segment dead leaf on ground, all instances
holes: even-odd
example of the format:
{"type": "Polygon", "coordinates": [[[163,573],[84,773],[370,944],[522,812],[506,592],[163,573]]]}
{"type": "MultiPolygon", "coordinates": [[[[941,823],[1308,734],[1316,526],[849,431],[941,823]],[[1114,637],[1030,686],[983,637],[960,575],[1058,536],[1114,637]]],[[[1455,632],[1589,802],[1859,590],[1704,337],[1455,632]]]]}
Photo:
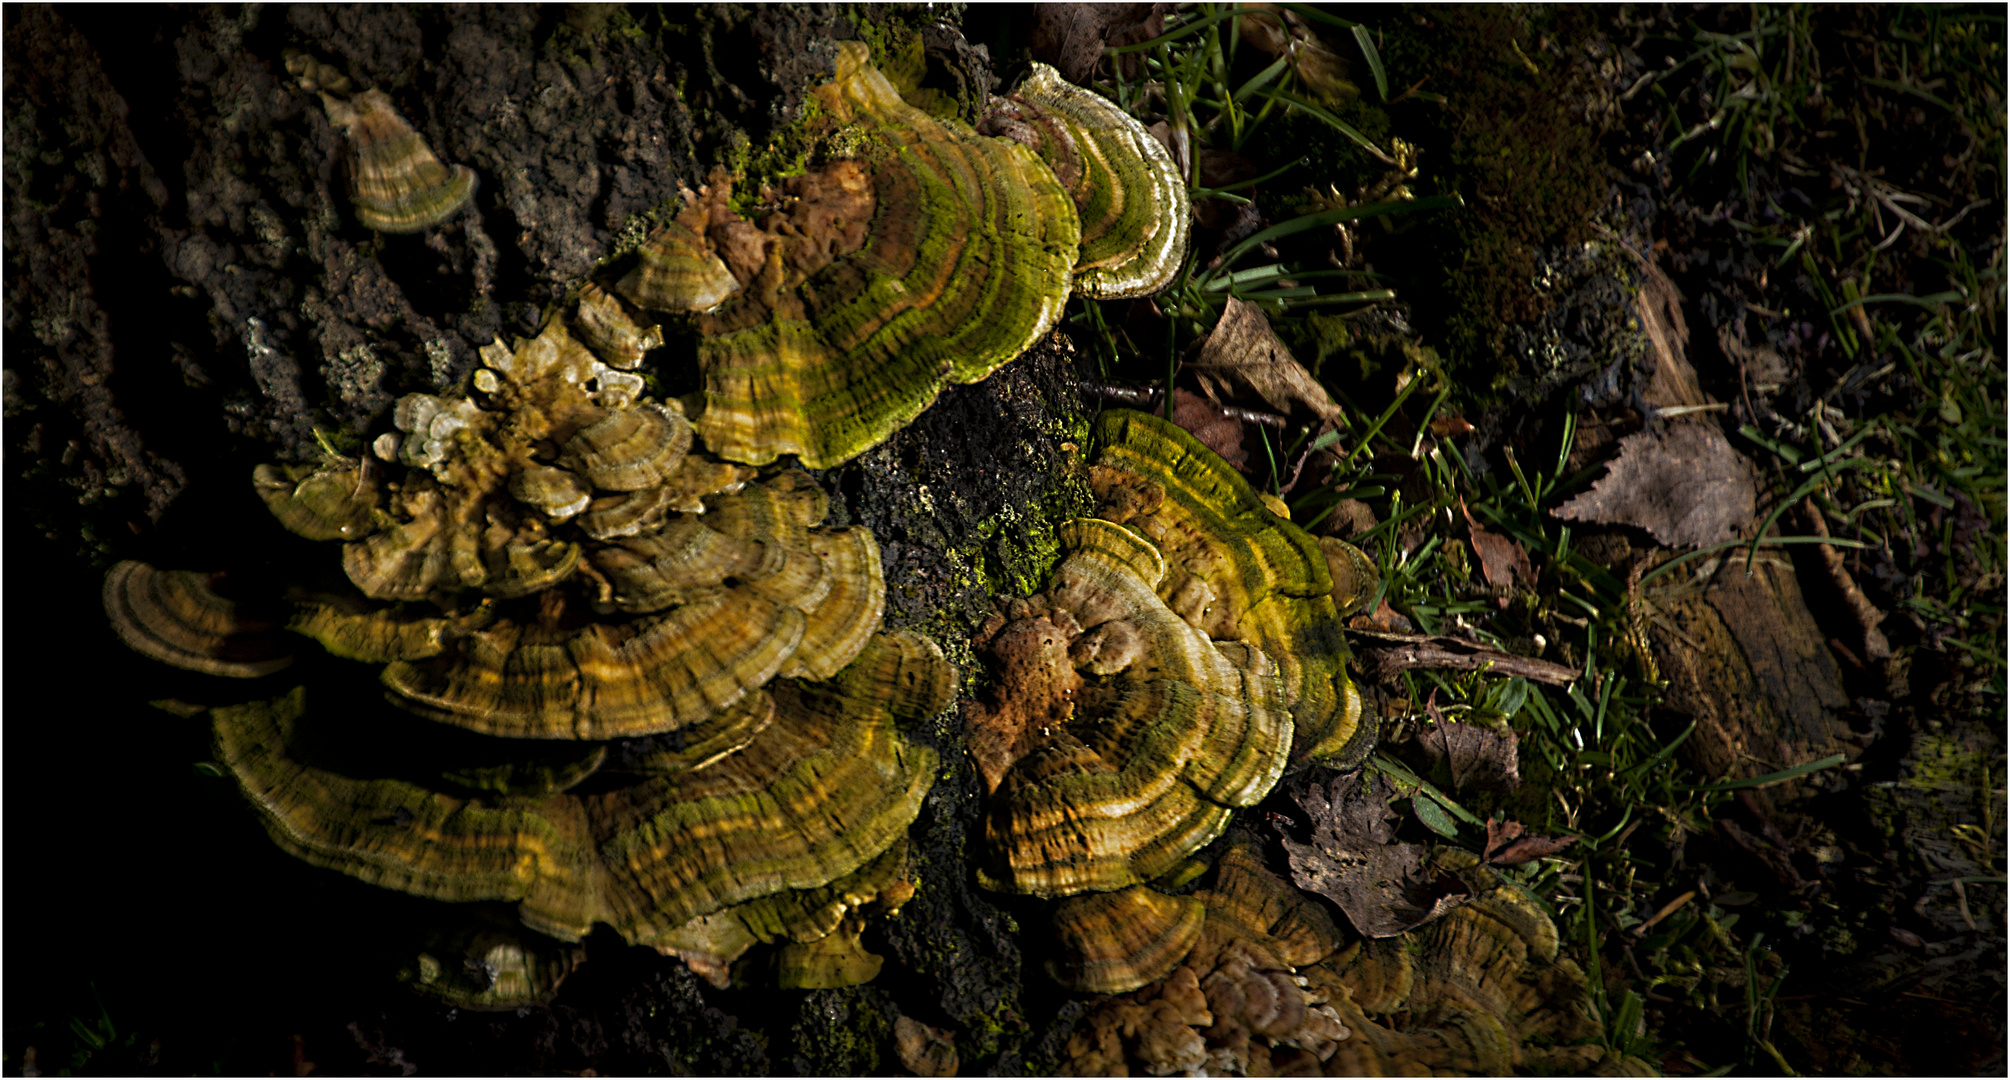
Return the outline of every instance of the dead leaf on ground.
{"type": "Polygon", "coordinates": [[[1755,514],[1756,488],[1749,463],[1713,424],[1677,422],[1661,432],[1645,431],[1620,440],[1620,451],[1609,472],[1590,489],[1554,511],[1558,519],[1639,527],[1670,547],[1699,546],[1733,540],[1755,514]]]}
{"type": "Polygon", "coordinates": [[[1066,81],[1078,85],[1089,85],[1105,47],[1142,42],[1163,33],[1164,15],[1172,9],[1170,4],[1138,3],[1110,4],[1064,3],[1034,5],[1034,20],[1027,37],[1032,58],[1052,64],[1066,81]]]}
{"type": "Polygon", "coordinates": [[[1276,336],[1258,306],[1230,297],[1218,322],[1202,346],[1197,357],[1186,365],[1209,391],[1224,401],[1251,394],[1287,416],[1299,405],[1322,420],[1344,429],[1346,422],[1339,406],[1276,336]]]}
{"type": "Polygon", "coordinates": [[[1349,620],[1348,626],[1354,629],[1375,631],[1385,633],[1411,633],[1414,629],[1413,623],[1390,607],[1388,601],[1385,597],[1373,612],[1356,616],[1349,620]]]}
{"type": "Polygon", "coordinates": [[[1433,874],[1425,868],[1425,847],[1396,841],[1390,800],[1396,794],[1387,777],[1378,774],[1365,785],[1360,771],[1334,775],[1326,785],[1313,781],[1292,793],[1314,826],[1309,845],[1283,838],[1294,881],[1302,889],[1327,897],[1340,907],[1359,932],[1369,937],[1393,937],[1429,921],[1471,898],[1468,888],[1454,877],[1433,874]]]}
{"type": "Polygon", "coordinates": [[[1441,721],[1422,733],[1417,740],[1420,750],[1434,762],[1446,761],[1455,788],[1473,788],[1509,792],[1519,785],[1518,760],[1518,739],[1512,729],[1499,729],[1463,721],[1441,721]]]}
{"type": "Polygon", "coordinates": [[[1552,838],[1525,834],[1525,828],[1520,822],[1490,820],[1487,824],[1487,839],[1483,852],[1483,860],[1494,865],[1516,865],[1561,852],[1579,839],[1576,834],[1552,838]]]}
{"type": "Polygon", "coordinates": [[[1349,498],[1341,500],[1319,519],[1308,527],[1308,531],[1348,539],[1373,529],[1379,522],[1371,508],[1361,500],[1349,498]]]}
{"type": "Polygon", "coordinates": [[[960,1064],[952,1032],[926,1025],[903,1014],[896,1017],[893,1030],[897,1055],[905,1069],[919,1077],[951,1077],[957,1074],[960,1064]]]}
{"type": "Polygon", "coordinates": [[[1525,550],[1519,542],[1505,536],[1488,532],[1479,525],[1461,499],[1460,506],[1468,523],[1472,549],[1479,556],[1487,583],[1497,588],[1510,587],[1517,583],[1532,584],[1536,578],[1531,563],[1525,550]]]}
{"type": "Polygon", "coordinates": [[[1243,443],[1243,423],[1227,416],[1218,406],[1204,398],[1180,388],[1174,388],[1171,420],[1221,457],[1232,467],[1239,471],[1246,470],[1248,463],[1248,455],[1243,443]]]}

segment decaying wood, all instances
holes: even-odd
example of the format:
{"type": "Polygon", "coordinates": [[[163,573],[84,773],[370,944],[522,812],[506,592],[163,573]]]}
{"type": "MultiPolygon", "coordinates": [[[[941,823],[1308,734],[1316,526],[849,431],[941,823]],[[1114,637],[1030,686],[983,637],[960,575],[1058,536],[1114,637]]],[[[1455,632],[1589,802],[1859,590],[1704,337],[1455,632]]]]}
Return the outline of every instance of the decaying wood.
{"type": "Polygon", "coordinates": [[[1681,750],[1688,762],[1709,777],[1761,775],[1857,748],[1839,712],[1849,703],[1824,633],[1807,609],[1792,567],[1776,557],[1757,562],[1747,577],[1744,558],[1735,556],[1719,566],[1700,595],[1656,602],[1659,615],[1648,632],[1654,658],[1668,684],[1665,705],[1696,720],[1697,728],[1681,750]]]}

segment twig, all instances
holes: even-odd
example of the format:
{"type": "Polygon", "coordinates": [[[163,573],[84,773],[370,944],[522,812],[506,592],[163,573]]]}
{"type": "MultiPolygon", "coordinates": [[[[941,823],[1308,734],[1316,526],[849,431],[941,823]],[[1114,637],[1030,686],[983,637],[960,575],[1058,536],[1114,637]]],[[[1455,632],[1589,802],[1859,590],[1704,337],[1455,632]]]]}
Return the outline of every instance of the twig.
{"type": "MultiPolygon", "coordinates": [[[[1843,596],[1861,630],[1864,656],[1871,660],[1886,660],[1892,655],[1889,643],[1878,627],[1886,616],[1863,593],[1846,567],[1840,550],[1828,544],[1816,544],[1818,553],[1832,582],[1843,596]]],[[[1811,498],[1802,502],[1803,515],[1815,536],[1828,537],[1829,533],[1822,514],[1811,498]]]]}
{"type": "Polygon", "coordinates": [[[1475,645],[1457,638],[1351,630],[1350,635],[1391,643],[1390,647],[1366,649],[1361,656],[1369,671],[1378,681],[1393,681],[1402,671],[1421,668],[1466,671],[1486,670],[1499,674],[1523,677],[1552,686],[1568,686],[1582,674],[1578,669],[1552,662],[1519,656],[1475,645]]]}
{"type": "MultiPolygon", "coordinates": [[[[1145,388],[1130,387],[1085,380],[1081,384],[1085,389],[1106,399],[1142,407],[1148,410],[1155,409],[1163,398],[1163,389],[1159,387],[1145,388]]],[[[1200,401],[1229,419],[1266,426],[1281,430],[1288,428],[1287,418],[1274,414],[1235,406],[1223,405],[1200,397],[1200,401]]]]}

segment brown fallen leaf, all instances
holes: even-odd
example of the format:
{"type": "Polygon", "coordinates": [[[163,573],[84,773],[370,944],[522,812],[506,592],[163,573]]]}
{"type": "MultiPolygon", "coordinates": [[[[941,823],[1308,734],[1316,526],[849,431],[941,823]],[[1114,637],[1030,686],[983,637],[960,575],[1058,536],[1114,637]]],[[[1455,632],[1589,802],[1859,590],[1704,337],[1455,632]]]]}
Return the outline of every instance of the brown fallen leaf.
{"type": "Polygon", "coordinates": [[[1251,394],[1288,416],[1298,405],[1337,427],[1346,427],[1341,408],[1276,336],[1258,306],[1230,297],[1217,324],[1201,347],[1198,356],[1186,366],[1214,396],[1225,401],[1251,394]]]}
{"type": "Polygon", "coordinates": [[[1304,844],[1282,837],[1296,885],[1328,898],[1340,907],[1359,932],[1370,937],[1393,937],[1433,919],[1470,899],[1470,890],[1454,876],[1434,874],[1425,868],[1425,847],[1396,841],[1393,823],[1397,818],[1388,805],[1396,793],[1386,776],[1378,774],[1366,784],[1358,771],[1335,775],[1324,786],[1315,780],[1291,793],[1313,824],[1312,842],[1304,844]]]}
{"type": "Polygon", "coordinates": [[[1420,750],[1435,763],[1441,760],[1448,764],[1454,788],[1475,788],[1498,791],[1510,791],[1519,786],[1517,737],[1511,729],[1497,729],[1463,721],[1441,721],[1422,733],[1418,740],[1420,750]]]}
{"type": "Polygon", "coordinates": [[[1410,633],[1415,627],[1407,618],[1393,610],[1385,597],[1371,613],[1356,616],[1349,621],[1348,626],[1354,629],[1376,631],[1386,633],[1410,633]]]}
{"type": "Polygon", "coordinates": [[[1248,467],[1248,455],[1243,443],[1243,427],[1241,422],[1226,415],[1219,406],[1200,396],[1179,388],[1174,388],[1171,420],[1191,434],[1200,442],[1219,455],[1233,468],[1241,472],[1248,467]]]}
{"type": "Polygon", "coordinates": [[[1428,427],[1432,435],[1439,438],[1448,438],[1471,433],[1476,430],[1472,424],[1459,415],[1434,418],[1428,427]]]}
{"type": "Polygon", "coordinates": [[[1033,7],[1033,22],[1028,32],[1028,47],[1033,58],[1053,65],[1066,81],[1078,85],[1088,85],[1106,46],[1119,46],[1148,40],[1162,33],[1165,14],[1171,10],[1172,4],[1142,3],[1099,4],[1079,3],[1039,4],[1033,7]]]}
{"type": "Polygon", "coordinates": [[[1472,548],[1481,560],[1483,571],[1488,583],[1497,588],[1510,587],[1518,583],[1531,585],[1536,578],[1525,549],[1519,543],[1505,536],[1488,532],[1479,525],[1460,498],[1460,507],[1468,523],[1472,548]]]}
{"type": "Polygon", "coordinates": [[[896,1052],[903,1066],[914,1075],[928,1077],[951,1077],[957,1074],[960,1064],[952,1032],[926,1025],[903,1014],[896,1017],[893,1029],[896,1052]]]}
{"type": "Polygon", "coordinates": [[[1379,522],[1371,508],[1363,501],[1350,498],[1340,500],[1323,516],[1308,527],[1308,531],[1348,539],[1374,528],[1379,522]]]}
{"type": "Polygon", "coordinates": [[[1607,474],[1588,490],[1552,512],[1563,520],[1629,525],[1644,529],[1658,541],[1671,546],[1699,546],[1731,540],[1753,519],[1757,492],[1750,465],[1713,424],[1677,422],[1661,432],[1644,431],[1620,440],[1620,452],[1607,474]]]}
{"type": "Polygon", "coordinates": [[[1524,826],[1520,822],[1490,820],[1487,824],[1487,840],[1483,849],[1483,860],[1494,865],[1515,865],[1560,852],[1580,838],[1576,834],[1555,838],[1526,835],[1524,826]]]}

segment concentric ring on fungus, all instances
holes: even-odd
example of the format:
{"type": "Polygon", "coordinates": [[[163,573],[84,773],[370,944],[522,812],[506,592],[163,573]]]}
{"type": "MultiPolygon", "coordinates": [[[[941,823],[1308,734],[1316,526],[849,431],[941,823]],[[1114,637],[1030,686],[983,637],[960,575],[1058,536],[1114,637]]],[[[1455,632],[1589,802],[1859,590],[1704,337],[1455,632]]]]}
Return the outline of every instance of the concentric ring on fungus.
{"type": "MultiPolygon", "coordinates": [[[[810,92],[826,124],[855,131],[859,157],[840,160],[786,183],[792,206],[765,219],[766,257],[739,293],[697,321],[706,406],[694,421],[708,449],[724,458],[759,465],[791,452],[811,468],[830,468],[877,444],[929,406],[946,383],[978,382],[1051,330],[1068,295],[1080,235],[1074,205],[1049,168],[1021,144],[980,136],[959,121],[939,119],[903,103],[858,42],[840,42],[835,78],[810,92]]],[[[638,304],[662,303],[633,274],[616,287],[638,304]]],[[[690,248],[697,231],[687,226],[661,234],[652,244],[690,248]]],[[[717,232],[731,223],[721,210],[708,223],[717,232]]],[[[670,257],[648,250],[645,268],[670,257]]]]}

